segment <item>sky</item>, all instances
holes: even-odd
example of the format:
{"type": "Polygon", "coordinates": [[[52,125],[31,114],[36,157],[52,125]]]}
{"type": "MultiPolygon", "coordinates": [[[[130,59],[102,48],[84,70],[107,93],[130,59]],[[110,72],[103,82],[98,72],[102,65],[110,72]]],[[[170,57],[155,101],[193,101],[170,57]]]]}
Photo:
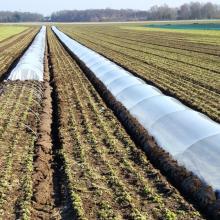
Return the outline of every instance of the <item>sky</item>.
{"type": "MultiPolygon", "coordinates": [[[[0,0],[0,10],[21,11],[25,11],[36,12],[41,13],[45,15],[49,15],[53,12],[66,9],[70,10],[75,9],[84,9],[111,8],[118,9],[125,8],[146,10],[155,5],[160,5],[167,4],[173,7],[179,6],[184,3],[188,3],[192,1],[198,1],[198,0],[141,0],[0,0]]],[[[204,3],[208,1],[213,3],[220,4],[220,0],[200,0],[198,2],[204,3]]]]}

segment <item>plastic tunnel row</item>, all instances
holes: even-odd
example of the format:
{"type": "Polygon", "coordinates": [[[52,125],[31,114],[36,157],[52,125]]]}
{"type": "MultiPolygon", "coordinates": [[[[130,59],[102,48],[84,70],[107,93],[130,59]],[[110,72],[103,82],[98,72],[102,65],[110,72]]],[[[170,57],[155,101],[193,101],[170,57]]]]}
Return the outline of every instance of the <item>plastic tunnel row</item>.
{"type": "Polygon", "coordinates": [[[72,39],[60,31],[54,26],[53,30],[61,41],[95,74],[97,78],[101,80],[114,97],[125,106],[132,116],[134,116],[139,122],[155,139],[160,147],[167,151],[177,160],[179,164],[184,166],[198,176],[205,182],[213,187],[216,191],[220,191],[220,161],[219,157],[220,153],[220,125],[210,119],[204,115],[193,110],[187,107],[177,100],[171,97],[163,95],[161,91],[154,87],[148,85],[143,81],[102,56],[72,39]]]}
{"type": "Polygon", "coordinates": [[[47,27],[43,26],[35,38],[31,45],[22,57],[16,66],[12,71],[8,78],[8,80],[34,80],[43,81],[44,65],[44,58],[46,38],[46,28],[47,27]]]}

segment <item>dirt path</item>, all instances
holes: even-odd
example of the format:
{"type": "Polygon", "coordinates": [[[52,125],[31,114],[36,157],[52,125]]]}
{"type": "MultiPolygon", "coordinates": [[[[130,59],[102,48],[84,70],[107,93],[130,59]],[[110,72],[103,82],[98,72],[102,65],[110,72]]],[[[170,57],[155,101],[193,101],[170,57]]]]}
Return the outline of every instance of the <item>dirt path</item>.
{"type": "Polygon", "coordinates": [[[34,188],[32,203],[32,219],[61,219],[59,207],[56,206],[55,201],[55,195],[54,188],[55,190],[54,181],[54,162],[52,138],[51,134],[52,132],[52,96],[51,98],[52,89],[50,85],[50,80],[48,64],[48,53],[45,56],[45,71],[44,84],[45,88],[44,92],[43,109],[40,118],[39,133],[39,137],[36,146],[35,151],[36,157],[34,161],[33,183],[33,190],[34,188]]]}

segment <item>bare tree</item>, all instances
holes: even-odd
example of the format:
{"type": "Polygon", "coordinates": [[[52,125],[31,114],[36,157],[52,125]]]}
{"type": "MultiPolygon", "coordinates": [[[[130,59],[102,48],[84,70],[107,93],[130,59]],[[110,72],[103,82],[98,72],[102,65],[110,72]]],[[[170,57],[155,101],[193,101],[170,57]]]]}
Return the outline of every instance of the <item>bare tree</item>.
{"type": "Polygon", "coordinates": [[[35,13],[23,12],[14,12],[4,11],[0,11],[0,22],[30,22],[43,21],[44,19],[43,15],[35,13]]]}
{"type": "Polygon", "coordinates": [[[178,11],[178,17],[176,18],[181,19],[190,19],[191,15],[191,12],[189,4],[183,4],[178,11]]]}
{"type": "Polygon", "coordinates": [[[200,2],[193,2],[191,3],[190,4],[190,8],[191,14],[190,19],[200,19],[202,18],[202,14],[201,12],[202,6],[200,2]]]}
{"type": "Polygon", "coordinates": [[[212,4],[212,3],[209,2],[202,6],[201,13],[204,19],[205,18],[209,19],[215,17],[217,13],[217,6],[212,4]]]}

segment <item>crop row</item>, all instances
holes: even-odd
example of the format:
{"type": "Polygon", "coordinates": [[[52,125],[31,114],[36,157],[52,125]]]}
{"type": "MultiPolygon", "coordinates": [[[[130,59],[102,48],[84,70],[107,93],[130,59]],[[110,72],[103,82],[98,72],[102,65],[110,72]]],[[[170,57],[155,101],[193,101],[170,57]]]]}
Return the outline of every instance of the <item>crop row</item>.
{"type": "MultiPolygon", "coordinates": [[[[136,32],[132,31],[128,32],[122,29],[120,30],[120,34],[118,34],[118,30],[114,28],[114,30],[112,27],[111,31],[107,31],[105,32],[106,36],[114,37],[122,40],[129,43],[134,43],[138,45],[144,45],[146,49],[147,48],[150,49],[154,49],[154,51],[162,51],[178,55],[182,55],[184,56],[180,59],[185,58],[190,62],[191,61],[186,58],[190,57],[194,60],[200,59],[202,60],[207,59],[213,61],[217,61],[218,57],[214,54],[208,53],[207,48],[211,48],[216,50],[216,47],[213,48],[213,45],[208,44],[205,51],[197,51],[193,48],[202,49],[204,45],[200,45],[198,41],[193,44],[187,40],[187,36],[182,36],[181,41],[182,42],[178,41],[176,43],[177,38],[173,33],[173,38],[171,39],[167,32],[163,38],[163,35],[157,33],[153,33],[150,35],[148,35],[148,32],[136,32]],[[185,47],[181,47],[181,45],[185,45],[185,47]],[[154,35],[154,38],[151,36],[154,35]]],[[[103,31],[96,27],[96,28],[92,30],[100,34],[104,34],[103,31]]],[[[202,64],[200,63],[200,65],[204,65],[202,64]]]]}
{"type": "Polygon", "coordinates": [[[30,43],[33,39],[39,29],[38,27],[32,27],[34,28],[30,28],[20,34],[17,35],[2,42],[0,42],[0,78],[5,73],[13,62],[23,53],[26,48],[30,43]]]}
{"type": "MultiPolygon", "coordinates": [[[[92,36],[102,44],[103,44],[107,47],[110,47],[116,51],[124,52],[123,54],[129,55],[136,59],[141,60],[139,61],[145,62],[163,71],[169,71],[170,73],[185,79],[193,81],[196,84],[200,85],[213,91],[220,92],[220,72],[219,70],[220,66],[219,62],[211,62],[210,60],[202,59],[197,59],[196,55],[194,58],[190,56],[179,55],[175,53],[166,52],[159,50],[158,51],[154,48],[150,49],[144,45],[139,45],[136,43],[127,42],[123,40],[106,36],[102,35],[98,35],[93,33],[91,33],[92,36]],[[219,86],[219,88],[216,87],[219,86]]],[[[90,35],[87,31],[87,36],[90,35]]]]}
{"type": "Polygon", "coordinates": [[[202,219],[196,210],[184,200],[181,196],[150,163],[143,152],[134,144],[109,108],[106,106],[96,91],[84,75],[82,71],[52,33],[53,32],[49,31],[48,39],[55,85],[58,100],[59,118],[60,123],[59,132],[61,143],[60,155],[63,159],[64,163],[64,172],[66,176],[68,187],[73,209],[79,219],[156,219],[160,218],[165,219],[202,219]]]}
{"type": "Polygon", "coordinates": [[[0,219],[27,219],[30,215],[32,191],[32,177],[33,165],[34,147],[37,136],[37,128],[39,120],[39,113],[41,109],[41,103],[43,96],[43,85],[38,82],[21,82],[17,81],[15,82],[4,82],[0,87],[0,159],[1,157],[0,166],[0,219]]]}
{"type": "Polygon", "coordinates": [[[185,67],[181,67],[183,63],[160,57],[152,55],[147,54],[139,49],[135,49],[134,43],[130,46],[124,42],[120,41],[115,38],[108,42],[108,35],[105,40],[105,35],[98,37],[90,30],[86,32],[78,28],[62,26],[62,29],[80,42],[100,53],[143,78],[149,83],[152,83],[167,93],[178,98],[190,106],[208,115],[218,122],[220,117],[219,104],[218,100],[220,99],[219,90],[220,82],[219,73],[212,72],[200,67],[191,66],[190,64],[184,64],[188,68],[186,72],[185,67]],[[202,72],[193,71],[194,68],[199,68],[202,72]],[[172,62],[172,65],[169,63],[172,62]]]}
{"type": "MultiPolygon", "coordinates": [[[[148,53],[157,56],[172,60],[177,61],[195,66],[201,67],[205,69],[210,69],[215,71],[219,71],[218,66],[219,68],[218,56],[214,55],[210,55],[209,53],[203,52],[197,52],[174,47],[176,44],[179,45],[179,43],[172,42],[169,46],[163,45],[164,41],[161,39],[156,38],[148,39],[141,31],[142,35],[135,31],[131,34],[125,33],[120,29],[119,31],[112,28],[110,31],[105,30],[95,27],[87,30],[88,34],[93,33],[95,37],[99,37],[104,36],[106,40],[111,40],[115,39],[115,44],[120,42],[124,45],[125,43],[127,47],[136,46],[134,49],[137,49],[145,53],[148,53]]],[[[81,34],[85,33],[83,27],[81,27],[76,29],[81,34]]],[[[184,43],[187,43],[186,38],[184,43]]],[[[201,47],[203,46],[199,45],[201,49],[201,47]]]]}
{"type": "MultiPolygon", "coordinates": [[[[172,48],[184,50],[192,52],[202,53],[219,56],[219,51],[220,43],[218,35],[213,35],[215,34],[209,35],[201,35],[194,32],[194,33],[187,34],[189,33],[182,33],[172,32],[172,33],[164,31],[165,32],[158,31],[155,29],[152,31],[147,31],[147,29],[144,31],[133,31],[136,29],[130,29],[125,27],[120,30],[120,32],[123,32],[125,36],[134,39],[136,35],[137,39],[138,40],[155,45],[165,46],[169,48],[172,48]]],[[[117,31],[119,26],[115,26],[114,28],[115,34],[117,31]]],[[[110,25],[108,28],[111,29],[110,25]]]]}

